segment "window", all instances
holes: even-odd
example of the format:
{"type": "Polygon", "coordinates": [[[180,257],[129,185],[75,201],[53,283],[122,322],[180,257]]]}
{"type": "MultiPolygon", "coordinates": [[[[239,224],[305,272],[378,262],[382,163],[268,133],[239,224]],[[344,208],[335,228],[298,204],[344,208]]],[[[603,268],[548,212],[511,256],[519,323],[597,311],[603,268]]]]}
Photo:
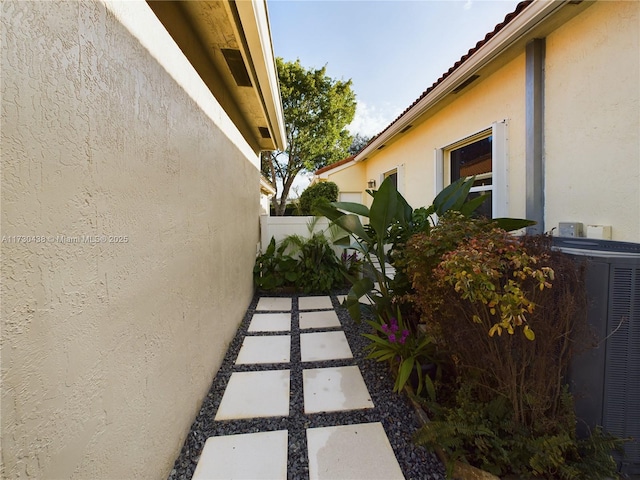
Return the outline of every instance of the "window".
{"type": "Polygon", "coordinates": [[[386,180],[387,178],[391,178],[391,181],[396,189],[397,191],[398,185],[398,173],[396,168],[395,170],[388,172],[384,173],[383,178],[383,180],[386,180]]]}
{"type": "Polygon", "coordinates": [[[484,202],[477,213],[492,218],[509,216],[508,195],[508,152],[507,121],[492,123],[491,127],[441,148],[435,149],[434,197],[447,185],[460,178],[475,176],[476,180],[470,192],[470,197],[482,195],[489,195],[490,199],[484,202]]]}
{"type": "Polygon", "coordinates": [[[454,149],[449,152],[450,162],[450,180],[453,182],[461,178],[466,178],[474,176],[476,179],[470,191],[469,198],[473,198],[483,195],[489,196],[489,199],[484,202],[475,212],[477,216],[492,217],[492,202],[491,200],[493,188],[492,173],[492,135],[472,142],[454,149]]]}
{"type": "Polygon", "coordinates": [[[402,194],[404,194],[404,187],[405,178],[404,171],[405,173],[405,168],[404,164],[399,164],[393,168],[382,173],[378,175],[377,179],[378,183],[378,189],[382,182],[388,178],[390,178],[397,191],[402,194]]]}

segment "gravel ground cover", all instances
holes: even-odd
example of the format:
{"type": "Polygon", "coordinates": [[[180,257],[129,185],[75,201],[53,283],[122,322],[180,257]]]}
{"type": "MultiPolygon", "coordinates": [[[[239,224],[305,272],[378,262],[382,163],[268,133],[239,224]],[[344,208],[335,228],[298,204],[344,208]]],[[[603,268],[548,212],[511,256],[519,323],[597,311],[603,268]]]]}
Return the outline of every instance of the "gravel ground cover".
{"type": "MultiPolygon", "coordinates": [[[[291,351],[290,376],[290,388],[291,392],[289,416],[221,421],[213,421],[232,372],[266,370],[287,368],[280,364],[240,365],[233,367],[260,296],[279,296],[271,294],[257,293],[254,297],[221,365],[170,474],[168,480],[187,480],[191,479],[207,437],[288,429],[289,441],[288,479],[295,480],[309,479],[306,434],[306,428],[374,422],[382,423],[406,480],[438,480],[446,478],[443,467],[436,455],[413,443],[411,437],[420,424],[414,409],[406,398],[392,392],[393,383],[386,364],[365,359],[366,353],[363,349],[370,342],[360,334],[372,331],[366,323],[356,324],[345,309],[339,306],[336,296],[331,294],[333,304],[353,353],[353,359],[300,363],[298,295],[278,295],[292,297],[291,351]],[[304,414],[302,378],[303,368],[336,367],[358,364],[375,407],[371,409],[340,412],[304,414]]],[[[313,329],[305,332],[335,331],[335,329],[313,329]]],[[[266,331],[258,335],[274,335],[266,331]]]]}

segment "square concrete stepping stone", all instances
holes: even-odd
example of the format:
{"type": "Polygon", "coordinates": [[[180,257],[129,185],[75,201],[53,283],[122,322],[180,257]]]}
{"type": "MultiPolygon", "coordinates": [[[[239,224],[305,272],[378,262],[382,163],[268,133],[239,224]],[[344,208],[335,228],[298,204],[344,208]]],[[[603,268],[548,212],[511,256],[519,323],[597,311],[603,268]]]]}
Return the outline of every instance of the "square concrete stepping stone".
{"type": "Polygon", "coordinates": [[[291,327],[291,313],[263,313],[261,314],[254,314],[251,320],[248,330],[250,332],[267,332],[286,331],[290,331],[291,327]]]}
{"type": "Polygon", "coordinates": [[[216,415],[215,420],[284,416],[289,416],[289,404],[290,374],[289,370],[272,370],[257,372],[238,372],[232,373],[216,415]]]}
{"type": "MultiPolygon", "coordinates": [[[[364,296],[359,299],[359,303],[369,305],[373,305],[373,301],[370,300],[368,296],[364,296]]],[[[338,295],[337,298],[339,303],[341,304],[346,300],[347,296],[348,295],[338,295]]]]}
{"type": "Polygon", "coordinates": [[[303,381],[304,409],[305,413],[314,413],[373,408],[374,406],[358,366],[339,367],[311,369],[303,369],[303,381]]]}
{"type": "Polygon", "coordinates": [[[290,311],[292,304],[292,299],[287,297],[263,297],[260,298],[256,308],[257,311],[290,311]]]}
{"type": "Polygon", "coordinates": [[[288,432],[285,430],[281,431],[264,432],[213,437],[207,439],[194,473],[192,480],[225,479],[270,480],[287,478],[288,432]]]}
{"type": "Polygon", "coordinates": [[[361,424],[313,428],[307,429],[307,437],[309,464],[309,480],[361,479],[374,480],[405,480],[381,422],[361,424]]]}
{"type": "Polygon", "coordinates": [[[352,353],[345,335],[341,330],[336,332],[327,332],[305,333],[300,334],[301,361],[303,362],[353,358],[352,353]]]}
{"type": "Polygon", "coordinates": [[[290,359],[291,339],[289,335],[279,335],[277,336],[245,336],[243,343],[237,358],[235,364],[253,364],[276,363],[288,363],[290,359]]]}
{"type": "Polygon", "coordinates": [[[334,310],[325,310],[327,311],[307,312],[301,312],[299,316],[300,329],[322,328],[335,327],[342,327],[336,313],[334,310]]]}
{"type": "Polygon", "coordinates": [[[332,309],[333,305],[329,296],[312,296],[308,297],[299,297],[298,302],[299,310],[328,309],[332,309]]]}

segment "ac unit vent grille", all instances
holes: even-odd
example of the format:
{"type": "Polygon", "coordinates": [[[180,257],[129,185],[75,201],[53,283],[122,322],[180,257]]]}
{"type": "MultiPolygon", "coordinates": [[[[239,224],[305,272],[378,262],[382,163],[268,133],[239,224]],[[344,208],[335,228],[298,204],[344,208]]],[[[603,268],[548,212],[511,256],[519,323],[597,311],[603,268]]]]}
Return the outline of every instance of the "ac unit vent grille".
{"type": "Polygon", "coordinates": [[[635,465],[640,464],[640,411],[640,268],[629,267],[613,264],[611,268],[611,278],[606,349],[606,365],[603,424],[606,430],[615,435],[626,438],[633,437],[634,441],[627,443],[625,449],[626,457],[623,462],[635,465]]]}

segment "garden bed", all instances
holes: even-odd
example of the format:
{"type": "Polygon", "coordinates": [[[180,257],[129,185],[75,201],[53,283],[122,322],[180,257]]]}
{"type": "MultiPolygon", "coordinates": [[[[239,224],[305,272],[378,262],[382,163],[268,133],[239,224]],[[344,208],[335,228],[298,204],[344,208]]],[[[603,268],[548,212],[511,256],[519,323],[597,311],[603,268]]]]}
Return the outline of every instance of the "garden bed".
{"type": "MultiPolygon", "coordinates": [[[[435,454],[413,443],[412,436],[421,424],[412,404],[406,396],[393,393],[393,380],[386,364],[365,359],[366,352],[364,348],[369,342],[361,333],[371,333],[371,329],[365,322],[355,324],[345,309],[337,307],[336,311],[355,358],[328,362],[304,362],[304,368],[314,368],[330,366],[357,365],[360,369],[374,404],[374,409],[304,415],[303,406],[302,373],[303,366],[299,361],[300,355],[298,342],[292,341],[292,361],[288,366],[291,373],[291,404],[289,416],[228,421],[213,421],[230,376],[234,368],[233,363],[237,356],[260,295],[256,294],[245,316],[205,399],[169,476],[170,480],[190,480],[207,437],[286,429],[289,434],[289,450],[288,479],[308,479],[308,466],[306,436],[306,428],[374,422],[381,422],[384,428],[405,478],[419,480],[440,480],[445,478],[443,465],[435,454]]],[[[300,333],[298,320],[297,301],[293,305],[291,331],[293,341],[300,333]]],[[[270,291],[267,296],[277,296],[270,291]]],[[[337,302],[332,294],[335,307],[337,302]]]]}

